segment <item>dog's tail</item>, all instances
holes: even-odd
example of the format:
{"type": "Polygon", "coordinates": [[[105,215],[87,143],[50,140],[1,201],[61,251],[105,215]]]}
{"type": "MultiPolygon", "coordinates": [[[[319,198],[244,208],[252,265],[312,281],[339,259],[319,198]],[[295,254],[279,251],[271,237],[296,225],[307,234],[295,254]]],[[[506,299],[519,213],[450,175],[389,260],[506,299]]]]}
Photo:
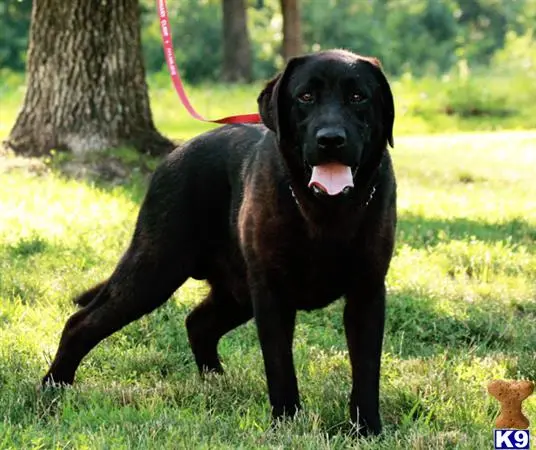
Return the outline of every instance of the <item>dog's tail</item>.
{"type": "Polygon", "coordinates": [[[96,297],[107,282],[108,281],[103,281],[83,293],[74,299],[74,303],[81,307],[85,307],[96,297]]]}

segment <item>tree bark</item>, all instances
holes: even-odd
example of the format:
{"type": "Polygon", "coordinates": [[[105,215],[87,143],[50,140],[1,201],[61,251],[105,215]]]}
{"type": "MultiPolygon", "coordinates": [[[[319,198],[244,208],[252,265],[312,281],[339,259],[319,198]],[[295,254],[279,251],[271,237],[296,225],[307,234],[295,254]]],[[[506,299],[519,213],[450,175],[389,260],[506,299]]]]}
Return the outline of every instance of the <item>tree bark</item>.
{"type": "Polygon", "coordinates": [[[252,78],[252,64],[251,47],[247,25],[247,8],[244,0],[222,0],[223,14],[223,57],[222,80],[228,82],[250,82],[252,78]]]}
{"type": "Polygon", "coordinates": [[[175,145],[157,131],[152,119],[141,49],[139,6],[137,0],[33,0],[27,68],[27,88],[23,104],[9,138],[3,143],[19,154],[36,156],[46,154],[52,149],[65,150],[80,153],[127,145],[153,155],[167,153],[175,145]]]}
{"type": "Polygon", "coordinates": [[[283,19],[283,40],[282,53],[283,57],[286,61],[295,56],[302,54],[302,46],[301,25],[299,7],[299,0],[280,0],[283,19]]]}

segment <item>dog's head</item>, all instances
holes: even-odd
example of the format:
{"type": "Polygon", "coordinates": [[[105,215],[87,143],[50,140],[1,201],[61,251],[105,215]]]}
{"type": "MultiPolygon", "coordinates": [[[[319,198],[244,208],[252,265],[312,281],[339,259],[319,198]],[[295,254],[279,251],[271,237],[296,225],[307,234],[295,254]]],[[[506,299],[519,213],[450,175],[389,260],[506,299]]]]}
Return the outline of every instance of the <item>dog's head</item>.
{"type": "Polygon", "coordinates": [[[285,157],[292,171],[301,173],[310,187],[319,195],[335,195],[350,192],[362,168],[377,165],[388,144],[393,146],[394,103],[389,85],[376,59],[364,57],[343,50],[332,50],[291,59],[282,73],[269,82],[258,97],[259,110],[264,124],[276,133],[285,157]]]}

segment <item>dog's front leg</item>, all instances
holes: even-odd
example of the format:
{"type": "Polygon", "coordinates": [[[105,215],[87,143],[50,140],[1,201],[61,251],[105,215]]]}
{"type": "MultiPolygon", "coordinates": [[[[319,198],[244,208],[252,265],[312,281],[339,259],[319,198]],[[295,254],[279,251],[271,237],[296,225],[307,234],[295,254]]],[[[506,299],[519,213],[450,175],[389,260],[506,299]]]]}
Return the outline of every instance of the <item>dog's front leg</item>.
{"type": "Polygon", "coordinates": [[[285,416],[293,416],[300,407],[298,388],[293,360],[292,345],[295,324],[296,308],[284,301],[284,297],[276,294],[268,288],[266,283],[261,283],[257,281],[255,286],[252,290],[254,313],[258,334],[263,355],[273,419],[285,416]]]}
{"type": "Polygon", "coordinates": [[[381,430],[381,422],[379,412],[379,389],[380,367],[385,315],[385,288],[384,283],[374,283],[364,281],[359,292],[348,294],[344,312],[344,322],[352,370],[352,388],[350,402],[350,414],[352,422],[359,424],[361,434],[379,434],[381,430]]]}

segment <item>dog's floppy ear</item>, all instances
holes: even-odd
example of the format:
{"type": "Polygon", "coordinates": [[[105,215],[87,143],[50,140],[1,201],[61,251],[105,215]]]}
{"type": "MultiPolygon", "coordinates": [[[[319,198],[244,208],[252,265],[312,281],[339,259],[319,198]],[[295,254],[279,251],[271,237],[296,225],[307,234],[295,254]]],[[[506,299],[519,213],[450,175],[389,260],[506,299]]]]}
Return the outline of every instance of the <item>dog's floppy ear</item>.
{"type": "Polygon", "coordinates": [[[375,77],[379,85],[381,91],[382,105],[382,112],[387,140],[390,146],[394,148],[393,130],[395,114],[394,105],[394,100],[390,86],[385,76],[380,62],[377,58],[369,57],[362,57],[360,58],[373,66],[375,77]]]}
{"type": "Polygon", "coordinates": [[[285,91],[282,88],[285,84],[293,70],[297,65],[304,61],[305,56],[290,58],[284,70],[269,81],[259,95],[257,101],[260,115],[265,126],[276,133],[280,137],[281,128],[280,125],[280,113],[279,109],[280,99],[280,92],[285,91]]]}
{"type": "Polygon", "coordinates": [[[282,75],[281,72],[268,82],[257,98],[258,108],[262,121],[266,127],[275,132],[277,131],[276,120],[277,113],[273,112],[276,107],[276,102],[273,101],[274,91],[282,75]]]}

